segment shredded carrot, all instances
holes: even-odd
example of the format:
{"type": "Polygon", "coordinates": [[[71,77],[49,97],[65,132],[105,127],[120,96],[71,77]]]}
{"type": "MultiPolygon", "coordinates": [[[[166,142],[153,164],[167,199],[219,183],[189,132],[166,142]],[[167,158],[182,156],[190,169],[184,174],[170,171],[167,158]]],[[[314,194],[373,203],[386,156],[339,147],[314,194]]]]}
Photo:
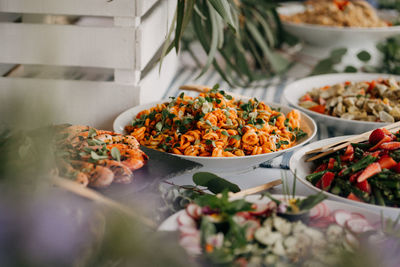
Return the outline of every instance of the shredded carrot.
{"type": "Polygon", "coordinates": [[[214,248],[211,244],[206,244],[205,247],[205,251],[209,253],[213,252],[214,248]]]}

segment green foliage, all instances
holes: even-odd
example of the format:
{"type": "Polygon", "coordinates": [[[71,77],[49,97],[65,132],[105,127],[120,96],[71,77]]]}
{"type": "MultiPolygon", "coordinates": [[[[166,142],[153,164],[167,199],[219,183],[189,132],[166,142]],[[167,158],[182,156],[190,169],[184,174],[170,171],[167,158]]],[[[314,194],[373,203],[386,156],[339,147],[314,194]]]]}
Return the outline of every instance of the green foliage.
{"type": "Polygon", "coordinates": [[[369,54],[368,52],[364,50],[362,51],[357,54],[357,58],[362,61],[364,62],[368,62],[371,58],[370,52],[369,54]]]}
{"type": "Polygon", "coordinates": [[[328,58],[324,59],[323,59],[316,64],[310,75],[317,75],[329,73],[333,73],[337,72],[334,67],[336,64],[340,63],[343,57],[347,52],[347,48],[338,48],[333,50],[332,50],[328,58]]]}
{"type": "MultiPolygon", "coordinates": [[[[367,64],[371,58],[371,54],[364,50],[356,54],[356,56],[360,61],[364,63],[360,70],[364,72],[379,73],[384,73],[400,75],[400,35],[387,38],[385,41],[377,44],[377,48],[382,55],[382,61],[376,66],[372,66],[367,64]]],[[[342,62],[343,57],[347,52],[347,48],[340,48],[332,51],[329,57],[321,60],[315,65],[310,75],[314,75],[330,73],[334,73],[341,72],[335,66],[342,62]]],[[[359,71],[353,66],[349,65],[344,68],[343,72],[352,73],[359,71]]]]}
{"type": "Polygon", "coordinates": [[[400,74],[400,35],[396,35],[387,39],[386,41],[377,45],[378,50],[383,54],[383,61],[380,67],[379,66],[379,71],[381,72],[393,74],[400,74]]]}
{"type": "Polygon", "coordinates": [[[243,199],[233,200],[235,201],[229,201],[228,192],[226,189],[220,196],[207,194],[206,195],[202,195],[196,198],[194,202],[203,207],[208,207],[214,210],[218,210],[221,214],[232,215],[236,214],[238,212],[244,211],[248,211],[252,210],[252,203],[248,202],[243,199]]]}
{"type": "Polygon", "coordinates": [[[241,190],[240,189],[237,185],[230,182],[212,173],[206,172],[198,172],[193,175],[193,181],[196,185],[201,186],[207,187],[208,190],[215,194],[219,194],[225,190],[227,190],[231,192],[238,192],[241,190]]]}
{"type": "Polygon", "coordinates": [[[400,11],[400,1],[398,0],[377,0],[378,3],[380,8],[389,9],[395,9],[399,11],[400,11]]]}
{"type": "Polygon", "coordinates": [[[357,71],[357,69],[353,66],[349,65],[345,67],[344,72],[349,73],[356,73],[357,71]]]}
{"type": "Polygon", "coordinates": [[[163,47],[160,59],[160,68],[164,57],[175,47],[177,53],[181,45],[202,68],[200,76],[204,74],[212,65],[225,81],[232,85],[244,86],[256,80],[264,79],[272,75],[281,73],[289,68],[290,62],[275,50],[285,41],[289,43],[294,43],[293,38],[283,33],[279,17],[276,11],[277,3],[268,1],[246,0],[235,1],[225,0],[178,0],[176,12],[163,47]],[[203,66],[200,60],[190,46],[194,41],[198,41],[208,56],[203,66]],[[219,58],[218,63],[215,57],[219,58]]]}

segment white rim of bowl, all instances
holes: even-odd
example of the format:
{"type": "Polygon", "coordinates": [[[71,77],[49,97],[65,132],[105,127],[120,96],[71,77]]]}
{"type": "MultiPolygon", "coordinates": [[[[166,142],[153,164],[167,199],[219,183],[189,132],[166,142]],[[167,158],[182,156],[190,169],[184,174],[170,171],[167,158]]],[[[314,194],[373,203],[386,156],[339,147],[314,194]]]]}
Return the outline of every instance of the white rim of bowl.
{"type": "MultiPolygon", "coordinates": [[[[365,208],[369,208],[373,207],[374,209],[378,208],[385,209],[392,212],[400,212],[400,208],[384,206],[373,204],[351,200],[346,198],[323,190],[316,187],[311,183],[307,181],[305,177],[298,177],[296,173],[296,168],[293,162],[297,156],[301,159],[306,151],[312,149],[307,147],[311,144],[309,144],[301,148],[293,154],[289,161],[289,168],[293,175],[297,176],[299,181],[314,191],[321,192],[325,194],[333,199],[340,201],[344,201],[348,203],[352,203],[356,205],[360,205],[365,208]]],[[[355,135],[346,135],[344,136],[334,137],[317,141],[312,143],[314,146],[322,142],[329,140],[333,142],[355,135]]],[[[299,164],[304,163],[302,162],[299,161],[299,164]]]]}
{"type": "Polygon", "coordinates": [[[316,30],[316,29],[324,31],[338,32],[355,33],[355,32],[362,33],[395,33],[400,32],[400,26],[377,27],[368,27],[370,28],[362,27],[344,27],[326,26],[315,24],[297,23],[285,21],[282,20],[282,24],[285,25],[296,27],[300,27],[305,28],[311,30],[316,30]]]}
{"type": "MultiPolygon", "coordinates": [[[[305,116],[311,123],[314,129],[310,136],[307,136],[305,140],[300,143],[286,149],[273,152],[269,153],[265,153],[256,155],[252,155],[232,157],[205,157],[195,156],[181,155],[165,152],[171,155],[181,157],[185,159],[196,159],[213,160],[215,159],[234,160],[251,159],[263,157],[267,155],[277,155],[288,152],[292,150],[300,147],[307,144],[311,140],[314,138],[318,130],[317,124],[312,117],[305,113],[301,111],[301,116],[305,116]]],[[[115,130],[117,129],[116,124],[117,120],[126,113],[130,113],[131,110],[138,108],[142,105],[140,105],[129,109],[118,115],[113,124],[113,131],[119,132],[115,130]]],[[[286,105],[276,103],[271,103],[262,101],[269,106],[273,105],[278,108],[295,109],[291,107],[286,105]]],[[[163,99],[163,100],[151,102],[143,105],[156,105],[165,101],[170,101],[167,99],[163,99]]]]}

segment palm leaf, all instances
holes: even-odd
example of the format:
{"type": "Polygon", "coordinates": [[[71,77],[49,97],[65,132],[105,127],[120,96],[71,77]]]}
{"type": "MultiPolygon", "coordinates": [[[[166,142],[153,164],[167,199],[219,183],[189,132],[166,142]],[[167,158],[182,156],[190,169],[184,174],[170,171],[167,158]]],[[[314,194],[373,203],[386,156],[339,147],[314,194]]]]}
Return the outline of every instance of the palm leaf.
{"type": "Polygon", "coordinates": [[[206,63],[198,77],[202,76],[208,69],[213,61],[215,57],[215,55],[217,51],[220,31],[218,29],[218,24],[216,16],[218,16],[218,15],[214,10],[210,4],[208,4],[212,30],[210,48],[208,52],[208,57],[206,63]]]}
{"type": "Polygon", "coordinates": [[[287,69],[290,64],[290,62],[275,52],[271,50],[267,43],[265,41],[263,37],[260,33],[257,28],[252,22],[248,21],[246,24],[247,27],[252,36],[261,49],[262,49],[265,56],[267,58],[271,65],[272,70],[277,73],[280,73],[287,69]]]}
{"type": "Polygon", "coordinates": [[[219,14],[223,19],[232,29],[232,30],[237,31],[237,25],[235,25],[235,22],[232,15],[230,5],[226,0],[208,0],[207,3],[211,4],[213,7],[219,14]]]}
{"type": "Polygon", "coordinates": [[[160,57],[160,61],[159,72],[161,71],[162,64],[164,57],[165,59],[166,54],[168,54],[173,47],[174,43],[170,41],[171,39],[172,31],[173,33],[175,25],[177,18],[177,12],[175,12],[173,20],[172,20],[170,28],[165,41],[163,45],[162,50],[160,57]]]}

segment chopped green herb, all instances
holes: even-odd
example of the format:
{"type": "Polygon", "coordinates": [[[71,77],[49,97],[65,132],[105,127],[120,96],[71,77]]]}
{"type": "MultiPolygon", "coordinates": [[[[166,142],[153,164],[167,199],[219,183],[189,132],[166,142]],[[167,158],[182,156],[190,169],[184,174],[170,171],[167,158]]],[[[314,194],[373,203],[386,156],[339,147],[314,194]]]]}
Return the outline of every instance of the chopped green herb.
{"type": "Polygon", "coordinates": [[[95,137],[96,135],[97,137],[97,133],[95,129],[94,128],[90,128],[88,133],[88,137],[91,138],[95,137]]]}
{"type": "Polygon", "coordinates": [[[241,140],[241,139],[240,135],[234,135],[230,137],[234,139],[237,140],[241,140]]]}
{"type": "Polygon", "coordinates": [[[228,132],[224,130],[220,132],[222,133],[221,134],[225,135],[226,136],[230,136],[228,132]]]}
{"type": "Polygon", "coordinates": [[[156,123],[155,127],[159,132],[161,132],[163,127],[163,123],[160,121],[161,122],[157,122],[157,125],[156,123]]]}

